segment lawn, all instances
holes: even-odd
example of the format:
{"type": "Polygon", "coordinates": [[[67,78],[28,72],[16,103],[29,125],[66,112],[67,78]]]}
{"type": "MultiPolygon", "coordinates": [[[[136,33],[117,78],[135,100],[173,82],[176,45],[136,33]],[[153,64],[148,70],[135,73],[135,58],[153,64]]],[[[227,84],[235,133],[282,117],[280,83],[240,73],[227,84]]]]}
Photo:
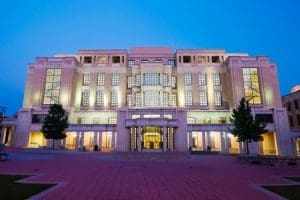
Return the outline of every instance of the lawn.
{"type": "MultiPolygon", "coordinates": [[[[269,186],[262,186],[263,188],[275,193],[286,198],[290,200],[299,200],[300,198],[300,184],[298,185],[287,185],[269,186]]],[[[283,178],[287,179],[300,183],[300,177],[285,177],[283,178]]]]}
{"type": "Polygon", "coordinates": [[[35,184],[29,183],[30,184],[20,183],[16,183],[15,181],[29,177],[28,175],[4,175],[0,174],[0,195],[1,199],[26,199],[43,191],[55,185],[56,184],[38,184],[40,183],[35,184]]]}

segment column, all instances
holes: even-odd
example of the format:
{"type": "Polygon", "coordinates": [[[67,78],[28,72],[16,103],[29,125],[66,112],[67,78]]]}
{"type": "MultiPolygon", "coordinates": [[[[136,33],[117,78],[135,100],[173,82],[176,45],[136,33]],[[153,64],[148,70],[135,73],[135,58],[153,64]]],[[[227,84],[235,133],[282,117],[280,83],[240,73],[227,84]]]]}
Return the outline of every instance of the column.
{"type": "Polygon", "coordinates": [[[226,137],[226,133],[225,136],[224,136],[224,132],[222,131],[220,131],[220,141],[221,147],[220,151],[223,152],[225,152],[225,138],[224,137],[226,137]]]}
{"type": "Polygon", "coordinates": [[[4,136],[6,128],[4,127],[3,127],[0,134],[0,144],[4,144],[4,140],[5,136],[4,136]]]}
{"type": "Polygon", "coordinates": [[[189,131],[188,134],[188,150],[190,150],[191,148],[191,151],[193,147],[192,136],[192,131],[189,131]]]}
{"type": "Polygon", "coordinates": [[[76,138],[75,149],[79,149],[80,147],[80,142],[81,132],[76,132],[76,138]]]}
{"type": "MultiPolygon", "coordinates": [[[[207,146],[211,146],[211,142],[210,131],[206,131],[207,141],[207,146]]],[[[207,147],[206,146],[206,148],[207,148],[207,147]]]]}
{"type": "Polygon", "coordinates": [[[65,137],[62,141],[62,147],[65,148],[66,148],[66,139],[65,137]]]}
{"type": "Polygon", "coordinates": [[[228,135],[226,131],[223,131],[224,137],[224,151],[225,153],[229,153],[229,148],[230,140],[229,142],[230,137],[229,139],[228,135]]]}
{"type": "Polygon", "coordinates": [[[166,152],[167,148],[167,134],[166,136],[167,132],[167,129],[164,125],[163,130],[163,152],[166,152]]]}
{"type": "Polygon", "coordinates": [[[116,132],[114,131],[112,131],[112,136],[111,145],[112,151],[115,151],[115,144],[116,132]]]}
{"type": "Polygon", "coordinates": [[[85,133],[84,131],[82,132],[81,133],[81,147],[83,148],[84,147],[84,143],[85,133]]]}
{"type": "Polygon", "coordinates": [[[99,144],[98,142],[99,146],[99,151],[102,151],[102,131],[98,132],[99,137],[98,140],[99,144]]]}
{"type": "Polygon", "coordinates": [[[204,131],[202,131],[202,146],[204,152],[206,149],[206,132],[204,131]]]}
{"type": "Polygon", "coordinates": [[[173,143],[174,137],[173,139],[174,135],[174,128],[170,128],[170,142],[169,140],[170,147],[170,151],[173,151],[173,143]]]}
{"type": "Polygon", "coordinates": [[[141,127],[138,127],[138,136],[137,140],[138,152],[141,152],[141,131],[142,131],[141,127]]]}
{"type": "Polygon", "coordinates": [[[244,147],[243,144],[243,142],[239,142],[239,153],[241,154],[245,154],[245,151],[243,147],[244,147]]]}

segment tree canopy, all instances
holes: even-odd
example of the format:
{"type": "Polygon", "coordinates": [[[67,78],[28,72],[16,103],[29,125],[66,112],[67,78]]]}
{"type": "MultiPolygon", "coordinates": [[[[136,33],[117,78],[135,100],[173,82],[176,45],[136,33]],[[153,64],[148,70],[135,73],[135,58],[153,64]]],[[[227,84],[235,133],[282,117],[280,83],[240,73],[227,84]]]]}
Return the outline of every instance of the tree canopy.
{"type": "Polygon", "coordinates": [[[234,126],[234,128],[229,130],[233,135],[237,137],[239,143],[240,142],[245,142],[247,150],[247,154],[249,154],[249,149],[248,144],[253,141],[262,141],[263,139],[262,134],[269,131],[265,129],[266,125],[267,124],[263,124],[258,120],[253,117],[251,113],[251,108],[248,101],[245,100],[245,98],[242,98],[238,107],[234,109],[233,108],[233,113],[231,119],[230,117],[230,122],[232,122],[234,126]]]}
{"type": "Polygon", "coordinates": [[[53,149],[54,147],[54,140],[57,140],[62,139],[66,137],[65,129],[67,129],[69,125],[68,124],[68,117],[65,111],[62,106],[63,105],[58,104],[55,104],[51,105],[48,111],[48,113],[44,121],[42,127],[41,132],[43,132],[45,138],[48,139],[53,139],[53,149]]]}

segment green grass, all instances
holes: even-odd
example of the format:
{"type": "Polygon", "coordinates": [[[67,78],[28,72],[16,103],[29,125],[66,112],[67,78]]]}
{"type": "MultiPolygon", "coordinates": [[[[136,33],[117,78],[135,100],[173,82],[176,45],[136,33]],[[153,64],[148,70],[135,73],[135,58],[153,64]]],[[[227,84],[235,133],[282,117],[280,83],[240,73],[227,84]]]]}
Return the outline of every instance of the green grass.
{"type": "MultiPolygon", "coordinates": [[[[286,198],[290,200],[299,200],[300,198],[300,185],[279,185],[277,186],[262,186],[263,188],[275,193],[286,198]]],[[[300,183],[300,177],[284,177],[282,178],[288,179],[293,181],[298,182],[300,183]]]]}
{"type": "Polygon", "coordinates": [[[1,199],[12,199],[16,200],[21,199],[26,199],[43,191],[55,185],[56,184],[36,184],[28,183],[30,184],[20,183],[16,183],[15,181],[29,177],[30,176],[24,175],[0,175],[0,195],[1,199]]]}

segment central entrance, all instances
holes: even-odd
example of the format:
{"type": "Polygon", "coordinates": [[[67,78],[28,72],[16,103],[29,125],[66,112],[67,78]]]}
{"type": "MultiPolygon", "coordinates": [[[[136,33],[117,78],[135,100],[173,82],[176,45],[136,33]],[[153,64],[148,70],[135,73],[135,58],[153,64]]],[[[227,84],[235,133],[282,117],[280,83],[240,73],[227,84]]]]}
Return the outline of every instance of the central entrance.
{"type": "Polygon", "coordinates": [[[155,150],[162,149],[163,139],[162,135],[161,134],[161,128],[159,127],[144,127],[142,131],[142,139],[143,149],[146,150],[151,150],[151,149],[155,150]]]}

